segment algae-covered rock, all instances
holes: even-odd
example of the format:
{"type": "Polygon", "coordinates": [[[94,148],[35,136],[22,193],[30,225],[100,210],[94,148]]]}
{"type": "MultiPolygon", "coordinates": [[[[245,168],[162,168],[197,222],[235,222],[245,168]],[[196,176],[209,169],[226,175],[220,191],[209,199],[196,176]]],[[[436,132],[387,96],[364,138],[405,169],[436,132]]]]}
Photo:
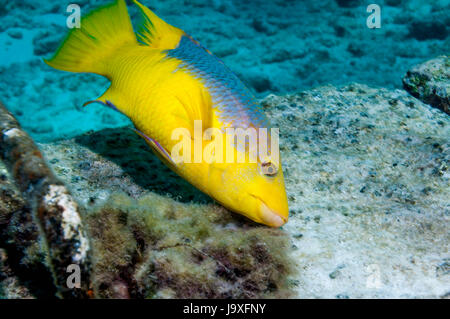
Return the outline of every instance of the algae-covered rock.
{"type": "Polygon", "coordinates": [[[288,237],[282,231],[237,221],[225,209],[212,205],[184,204],[152,193],[135,200],[123,194],[115,194],[109,200],[107,205],[99,207],[87,216],[91,229],[95,260],[94,265],[94,279],[96,295],[101,297],[192,298],[235,298],[288,297],[292,295],[291,285],[287,276],[293,274],[294,268],[287,254],[290,246],[288,237]]]}
{"type": "Polygon", "coordinates": [[[10,258],[15,261],[17,268],[28,268],[21,271],[32,283],[34,289],[43,290],[45,295],[52,292],[52,288],[56,288],[57,297],[74,298],[86,297],[90,285],[88,275],[90,271],[89,246],[89,240],[86,236],[80,212],[80,207],[62,182],[57,179],[47,164],[42,154],[30,136],[25,132],[12,114],[0,103],[0,158],[8,174],[4,174],[5,184],[13,185],[9,194],[18,196],[20,200],[8,200],[8,196],[4,194],[1,207],[11,211],[1,214],[3,220],[0,226],[0,247],[5,248],[10,258]],[[68,284],[67,271],[69,266],[76,266],[78,270],[78,275],[86,278],[82,284],[79,280],[76,289],[71,289],[68,284]],[[35,282],[44,279],[43,285],[35,282]],[[14,202],[12,207],[7,201],[14,202]]]}
{"type": "Polygon", "coordinates": [[[403,86],[407,91],[424,102],[440,109],[450,115],[450,58],[447,56],[440,56],[440,57],[430,60],[416,66],[407,72],[403,80],[403,86]]]}
{"type": "Polygon", "coordinates": [[[0,298],[51,298],[55,293],[50,272],[47,266],[42,238],[39,237],[38,226],[33,219],[29,209],[2,162],[0,161],[0,260],[0,298]]]}

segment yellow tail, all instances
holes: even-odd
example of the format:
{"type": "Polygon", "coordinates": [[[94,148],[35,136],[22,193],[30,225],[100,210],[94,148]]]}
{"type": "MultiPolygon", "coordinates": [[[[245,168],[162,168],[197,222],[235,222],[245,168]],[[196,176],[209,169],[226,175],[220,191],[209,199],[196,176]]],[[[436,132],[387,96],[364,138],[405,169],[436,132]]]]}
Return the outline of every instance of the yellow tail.
{"type": "Polygon", "coordinates": [[[66,71],[77,72],[87,72],[108,76],[107,65],[108,57],[112,56],[117,49],[125,45],[138,44],[128,13],[126,4],[124,0],[117,0],[111,4],[98,9],[81,19],[81,28],[77,29],[72,29],[53,57],[49,60],[44,60],[48,65],[54,68],[66,71]]]}

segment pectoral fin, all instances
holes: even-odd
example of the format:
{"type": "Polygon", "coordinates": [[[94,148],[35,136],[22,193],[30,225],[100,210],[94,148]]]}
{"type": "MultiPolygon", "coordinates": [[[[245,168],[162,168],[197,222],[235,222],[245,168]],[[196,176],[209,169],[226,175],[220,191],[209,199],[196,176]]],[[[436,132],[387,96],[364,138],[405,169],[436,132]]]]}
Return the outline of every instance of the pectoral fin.
{"type": "Polygon", "coordinates": [[[149,137],[142,132],[136,129],[132,129],[140,136],[150,145],[152,149],[159,158],[170,167],[174,170],[176,168],[176,164],[173,160],[169,154],[156,140],[149,137]]]}
{"type": "Polygon", "coordinates": [[[112,109],[122,114],[123,114],[111,101],[107,100],[104,102],[100,100],[92,100],[84,103],[83,106],[84,107],[90,104],[97,103],[112,109]]]}

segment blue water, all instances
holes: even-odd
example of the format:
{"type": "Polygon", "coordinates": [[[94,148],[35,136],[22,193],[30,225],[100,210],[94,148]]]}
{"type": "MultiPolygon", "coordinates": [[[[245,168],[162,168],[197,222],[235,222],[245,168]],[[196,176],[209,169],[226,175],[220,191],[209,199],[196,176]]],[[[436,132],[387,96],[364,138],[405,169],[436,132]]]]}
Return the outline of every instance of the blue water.
{"type": "MultiPolygon", "coordinates": [[[[321,85],[343,85],[350,82],[364,83],[376,87],[401,88],[401,77],[413,65],[442,54],[448,54],[450,46],[450,0],[425,1],[409,0],[360,1],[356,0],[334,0],[312,1],[288,0],[211,0],[170,0],[166,1],[146,0],[143,3],[168,22],[186,31],[223,60],[258,97],[296,92],[321,85]],[[369,15],[365,10],[371,2],[381,7],[381,28],[369,29],[366,22],[369,15]]],[[[79,3],[83,14],[109,1],[98,0],[68,1],[0,1],[0,99],[17,117],[26,130],[39,142],[70,137],[92,130],[125,125],[129,123],[125,117],[99,105],[82,108],[82,104],[99,96],[108,87],[108,81],[98,76],[83,74],[74,74],[53,70],[42,62],[42,58],[50,56],[66,33],[67,4],[79,3]]],[[[130,5],[130,14],[135,18],[138,12],[130,5]]]]}

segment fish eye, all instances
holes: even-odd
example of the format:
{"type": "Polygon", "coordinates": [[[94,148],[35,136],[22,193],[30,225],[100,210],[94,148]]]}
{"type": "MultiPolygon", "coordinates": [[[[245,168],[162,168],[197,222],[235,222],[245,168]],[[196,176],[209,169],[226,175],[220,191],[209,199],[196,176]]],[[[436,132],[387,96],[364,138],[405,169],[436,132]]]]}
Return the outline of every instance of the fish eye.
{"type": "Polygon", "coordinates": [[[277,166],[273,163],[270,161],[266,161],[261,163],[261,169],[263,174],[267,176],[274,176],[277,174],[278,170],[277,166]]]}

